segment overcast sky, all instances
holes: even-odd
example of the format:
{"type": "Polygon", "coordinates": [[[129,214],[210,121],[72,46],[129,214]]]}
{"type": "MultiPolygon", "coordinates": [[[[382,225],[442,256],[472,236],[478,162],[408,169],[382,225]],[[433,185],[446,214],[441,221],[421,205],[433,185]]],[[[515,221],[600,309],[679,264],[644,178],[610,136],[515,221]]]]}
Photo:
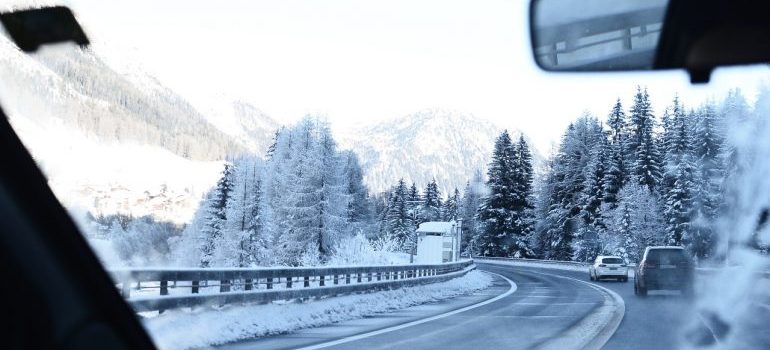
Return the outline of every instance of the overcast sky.
{"type": "Polygon", "coordinates": [[[115,2],[100,0],[74,0],[68,2],[86,26],[86,30],[111,61],[121,65],[132,62],[156,77],[163,83],[190,99],[226,95],[246,100],[281,122],[293,122],[307,113],[324,113],[337,129],[403,116],[425,108],[439,107],[471,113],[504,126],[517,127],[529,135],[541,151],[546,152],[568,124],[586,110],[604,119],[617,96],[629,103],[637,84],[648,85],[656,112],[661,112],[677,92],[689,106],[707,98],[720,98],[728,88],[740,86],[752,100],[756,86],[769,76],[766,68],[744,68],[718,72],[708,86],[691,87],[684,73],[564,75],[540,72],[533,62],[529,50],[527,0],[316,0],[173,1],[138,0],[115,2]]]}

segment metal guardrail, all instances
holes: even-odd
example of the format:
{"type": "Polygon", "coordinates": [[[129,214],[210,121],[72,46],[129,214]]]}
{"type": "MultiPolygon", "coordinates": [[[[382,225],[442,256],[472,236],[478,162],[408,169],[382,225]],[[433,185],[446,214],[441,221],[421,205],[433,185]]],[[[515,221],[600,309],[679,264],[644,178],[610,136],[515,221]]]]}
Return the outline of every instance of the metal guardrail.
{"type": "Polygon", "coordinates": [[[394,265],[359,267],[283,268],[259,268],[255,269],[241,268],[224,269],[212,268],[184,269],[154,269],[150,268],[130,269],[116,269],[110,271],[127,301],[137,312],[150,311],[160,311],[177,308],[210,305],[218,306],[235,303],[267,303],[271,301],[326,297],[379,290],[446,281],[463,275],[476,268],[471,259],[458,262],[428,265],[394,265]],[[154,296],[141,292],[153,291],[154,296]],[[169,294],[170,290],[182,292],[169,294]],[[137,293],[132,298],[132,290],[137,293]],[[158,294],[154,294],[154,290],[158,290],[158,294]]]}

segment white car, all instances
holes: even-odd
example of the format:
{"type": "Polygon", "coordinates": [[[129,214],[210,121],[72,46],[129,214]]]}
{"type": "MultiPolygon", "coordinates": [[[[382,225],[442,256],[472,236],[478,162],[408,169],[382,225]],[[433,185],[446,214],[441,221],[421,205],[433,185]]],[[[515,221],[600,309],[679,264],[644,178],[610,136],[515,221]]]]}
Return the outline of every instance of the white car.
{"type": "Polygon", "coordinates": [[[614,256],[597,256],[593,264],[589,268],[590,281],[597,281],[603,278],[614,278],[623,282],[628,282],[628,267],[624,260],[620,257],[614,256]]]}

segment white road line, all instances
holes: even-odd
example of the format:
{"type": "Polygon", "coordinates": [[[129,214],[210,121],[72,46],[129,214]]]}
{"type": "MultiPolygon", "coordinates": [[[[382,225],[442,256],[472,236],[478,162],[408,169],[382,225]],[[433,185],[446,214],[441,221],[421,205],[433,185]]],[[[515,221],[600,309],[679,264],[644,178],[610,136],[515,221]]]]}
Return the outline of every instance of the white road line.
{"type": "Polygon", "coordinates": [[[457,314],[492,303],[513,294],[517,289],[517,284],[506,277],[492,272],[484,271],[484,273],[494,274],[506,280],[510,285],[509,290],[502,294],[490,299],[474,304],[455,310],[430,317],[374,331],[364,333],[314,345],[298,348],[296,350],[312,350],[325,348],[350,342],[402,329],[429,322],[457,314]]]}
{"type": "Polygon", "coordinates": [[[572,348],[589,349],[601,349],[615,332],[619,326],[625,314],[625,304],[622,298],[615,292],[607,288],[575,278],[554,274],[530,271],[525,272],[550,276],[574,281],[585,285],[603,293],[605,301],[598,309],[585,317],[569,329],[561,337],[547,341],[536,348],[543,350],[572,348]],[[602,327],[597,329],[597,324],[602,327]]]}

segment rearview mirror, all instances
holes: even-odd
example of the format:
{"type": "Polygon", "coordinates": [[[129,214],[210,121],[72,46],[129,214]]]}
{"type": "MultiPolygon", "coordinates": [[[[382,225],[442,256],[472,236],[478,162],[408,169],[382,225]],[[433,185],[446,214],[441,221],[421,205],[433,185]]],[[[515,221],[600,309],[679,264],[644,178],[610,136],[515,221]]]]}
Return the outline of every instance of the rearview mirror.
{"type": "Polygon", "coordinates": [[[0,21],[11,38],[23,52],[33,52],[43,45],[70,41],[84,47],[88,45],[89,41],[73,14],[68,8],[60,6],[37,8],[4,13],[0,13],[0,21]]]}
{"type": "Polygon", "coordinates": [[[531,7],[531,31],[535,59],[541,68],[551,71],[604,71],[652,69],[657,45],[662,27],[667,0],[648,0],[640,1],[618,0],[534,0],[531,7]]]}
{"type": "Polygon", "coordinates": [[[770,3],[766,1],[746,0],[532,0],[530,7],[530,33],[534,58],[538,66],[547,71],[623,71],[661,69],[686,69],[692,82],[707,82],[714,68],[721,66],[770,62],[770,24],[766,14],[770,12],[770,3]]]}

